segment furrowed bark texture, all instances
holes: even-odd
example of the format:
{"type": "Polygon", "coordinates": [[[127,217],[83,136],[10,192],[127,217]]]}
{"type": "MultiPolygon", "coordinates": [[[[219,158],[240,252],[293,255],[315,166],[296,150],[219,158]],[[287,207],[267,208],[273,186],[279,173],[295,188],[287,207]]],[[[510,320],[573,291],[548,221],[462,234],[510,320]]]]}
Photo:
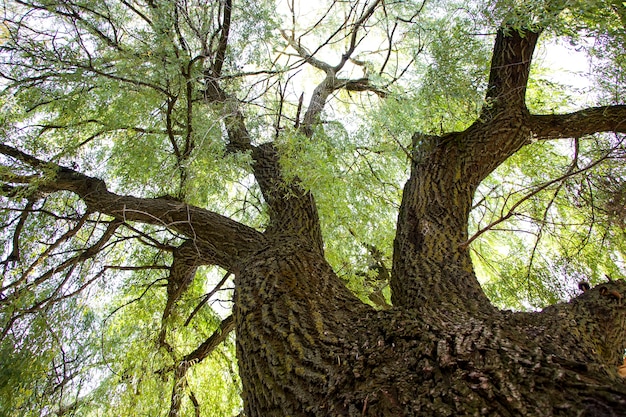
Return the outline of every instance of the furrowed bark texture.
{"type": "MultiPolygon", "coordinates": [[[[248,260],[236,280],[236,306],[237,346],[246,416],[446,416],[469,415],[517,416],[626,415],[626,385],[617,377],[616,370],[624,347],[626,308],[601,295],[597,288],[570,303],[551,307],[542,313],[526,314],[501,313],[475,314],[462,307],[428,305],[414,310],[397,309],[377,312],[363,305],[348,292],[321,256],[305,242],[291,239],[270,246],[248,260]]],[[[616,290],[626,292],[626,283],[614,284],[616,290]]]]}
{"type": "Polygon", "coordinates": [[[345,388],[347,375],[341,361],[346,361],[347,352],[357,348],[354,333],[353,320],[367,315],[371,310],[360,302],[349,292],[320,255],[309,243],[291,239],[274,244],[251,258],[236,279],[235,311],[237,331],[246,336],[236,339],[240,372],[245,379],[243,395],[248,415],[278,416],[291,415],[345,415],[344,406],[334,398],[345,388]]]}
{"type": "Polygon", "coordinates": [[[489,107],[484,110],[480,119],[465,131],[439,137],[416,134],[413,139],[414,154],[411,165],[411,175],[405,186],[399,216],[395,243],[391,284],[394,305],[414,308],[425,303],[465,305],[470,311],[488,311],[492,308],[474,275],[468,248],[462,244],[467,240],[467,225],[474,192],[482,180],[502,162],[529,141],[530,129],[524,124],[528,113],[524,105],[524,97],[532,53],[538,37],[538,33],[528,32],[523,37],[515,31],[508,38],[501,30],[496,39],[487,97],[489,107]]]}

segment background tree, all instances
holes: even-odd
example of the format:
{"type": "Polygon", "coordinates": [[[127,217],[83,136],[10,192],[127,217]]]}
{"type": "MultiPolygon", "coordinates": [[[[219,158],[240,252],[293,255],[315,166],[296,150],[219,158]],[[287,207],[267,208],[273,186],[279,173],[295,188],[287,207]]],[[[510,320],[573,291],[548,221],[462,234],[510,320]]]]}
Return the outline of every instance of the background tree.
{"type": "Polygon", "coordinates": [[[288,2],[19,0],[3,4],[1,159],[3,245],[0,302],[1,410],[26,415],[234,415],[242,409],[247,416],[319,415],[626,415],[626,385],[617,373],[626,345],[624,263],[624,51],[626,9],[621,1],[447,2],[332,2],[314,7],[288,2]],[[539,63],[543,46],[562,38],[593,58],[588,96],[563,88],[539,63]],[[583,278],[594,287],[581,295],[575,285],[583,278]]]}

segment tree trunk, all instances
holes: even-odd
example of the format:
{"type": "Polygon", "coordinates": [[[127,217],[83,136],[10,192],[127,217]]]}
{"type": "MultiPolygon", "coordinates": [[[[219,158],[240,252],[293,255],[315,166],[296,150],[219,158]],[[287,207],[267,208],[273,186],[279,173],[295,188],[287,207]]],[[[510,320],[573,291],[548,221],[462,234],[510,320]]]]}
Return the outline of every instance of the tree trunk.
{"type": "MultiPolygon", "coordinates": [[[[626,386],[617,376],[616,370],[625,335],[626,309],[605,297],[596,288],[570,303],[552,307],[541,313],[521,313],[497,312],[475,314],[448,304],[439,306],[431,303],[416,310],[396,309],[381,312],[364,305],[345,288],[319,253],[306,243],[295,238],[285,238],[268,246],[247,261],[236,277],[236,304],[237,348],[246,416],[412,416],[505,415],[533,416],[572,415],[617,416],[626,414],[626,386]],[[622,323],[621,328],[607,328],[607,323],[622,323]]],[[[615,285],[617,290],[625,292],[626,285],[615,285]]]]}
{"type": "Polygon", "coordinates": [[[342,392],[351,378],[346,371],[351,352],[358,353],[357,328],[353,326],[355,321],[375,313],[371,308],[364,305],[349,292],[320,254],[307,243],[292,237],[276,241],[250,259],[236,276],[235,313],[238,334],[245,335],[237,338],[238,361],[244,389],[243,396],[248,416],[343,415],[345,411],[343,404],[332,394],[342,392]]]}

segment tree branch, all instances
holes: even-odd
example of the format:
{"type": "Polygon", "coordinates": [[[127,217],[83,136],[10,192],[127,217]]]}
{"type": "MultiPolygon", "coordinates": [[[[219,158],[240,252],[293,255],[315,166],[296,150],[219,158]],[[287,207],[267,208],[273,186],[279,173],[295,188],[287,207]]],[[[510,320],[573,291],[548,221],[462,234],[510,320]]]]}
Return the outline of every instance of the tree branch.
{"type": "Polygon", "coordinates": [[[516,209],[525,202],[546,189],[555,184],[558,184],[569,178],[580,174],[590,170],[607,159],[613,151],[612,149],[600,158],[579,169],[574,169],[576,160],[574,160],[567,172],[557,178],[545,182],[539,185],[521,198],[513,204],[506,214],[504,214],[484,227],[477,231],[467,240],[459,245],[460,248],[467,248],[470,244],[484,233],[492,229],[499,224],[509,219],[517,214],[516,209]]]}
{"type": "Polygon", "coordinates": [[[487,105],[483,110],[482,118],[490,119],[502,110],[509,109],[525,109],[525,95],[533,53],[540,33],[529,30],[519,31],[509,27],[503,27],[498,30],[494,47],[492,58],[486,97],[487,105]]]}
{"type": "MultiPolygon", "coordinates": [[[[346,51],[342,55],[337,65],[333,66],[314,57],[314,53],[310,53],[305,47],[301,45],[300,40],[296,40],[293,32],[289,34],[281,29],[281,34],[288,43],[306,63],[324,72],[326,76],[324,80],[316,86],[301,125],[301,130],[307,138],[312,136],[315,127],[319,122],[320,115],[330,95],[335,91],[342,88],[352,91],[372,91],[383,98],[386,94],[383,90],[372,85],[368,78],[352,79],[338,79],[337,74],[351,58],[358,44],[357,39],[359,30],[373,14],[382,0],[375,0],[361,15],[353,24],[350,34],[350,40],[346,51]]],[[[316,52],[329,43],[334,33],[327,41],[317,48],[316,52]]],[[[340,26],[343,28],[348,26],[347,20],[340,26]]]]}
{"type": "MultiPolygon", "coordinates": [[[[228,96],[220,86],[215,78],[205,75],[205,79],[210,90],[207,91],[208,99],[223,104],[224,123],[229,139],[227,150],[231,152],[242,152],[251,151],[253,162],[252,169],[258,184],[269,207],[270,223],[266,231],[270,233],[278,232],[297,233],[304,237],[321,251],[323,246],[321,232],[317,210],[312,196],[302,188],[297,180],[290,183],[286,182],[280,166],[278,151],[272,143],[266,143],[253,147],[246,125],[244,116],[239,108],[239,100],[235,97],[228,96]]],[[[227,270],[234,270],[230,267],[223,267],[227,270]]]]}
{"type": "Polygon", "coordinates": [[[35,200],[29,198],[25,207],[20,215],[18,223],[15,229],[12,241],[13,247],[11,252],[5,261],[0,262],[0,265],[7,263],[20,261],[21,258],[20,253],[20,236],[29,214],[32,210],[34,206],[35,200]]]}
{"type": "Polygon", "coordinates": [[[370,7],[365,10],[361,16],[355,23],[351,33],[350,42],[348,50],[343,54],[341,59],[339,63],[334,67],[334,71],[337,72],[342,69],[346,62],[350,59],[356,48],[357,44],[357,37],[360,27],[364,25],[367,20],[372,16],[377,7],[381,2],[381,0],[375,0],[370,6],[370,7]]]}
{"type": "Polygon", "coordinates": [[[231,315],[222,321],[218,329],[196,349],[184,357],[179,363],[175,370],[174,381],[170,406],[169,417],[175,417],[179,415],[183,391],[187,384],[185,378],[187,370],[193,365],[203,360],[218,346],[224,341],[235,327],[234,315],[231,315]]]}
{"type": "Polygon", "coordinates": [[[339,83],[343,84],[343,88],[348,91],[355,91],[357,92],[370,91],[382,98],[386,97],[389,93],[383,89],[372,84],[369,78],[361,78],[359,79],[338,79],[339,83]]]}
{"type": "Polygon", "coordinates": [[[162,318],[163,322],[168,317],[175,303],[186,290],[192,282],[195,276],[198,267],[207,261],[203,259],[202,254],[208,251],[200,249],[201,242],[189,239],[184,242],[173,251],[173,259],[168,278],[167,291],[167,301],[162,318]]]}
{"type": "Polygon", "coordinates": [[[577,138],[595,133],[612,131],[613,132],[626,133],[626,105],[615,105],[611,106],[587,108],[576,112],[566,114],[540,115],[531,115],[528,123],[532,132],[533,137],[540,140],[567,138],[577,138]]]}
{"type": "MultiPolygon", "coordinates": [[[[51,255],[53,251],[73,237],[83,228],[88,219],[89,214],[82,215],[77,221],[75,225],[47,247],[25,270],[21,275],[21,277],[1,288],[0,291],[5,291],[8,289],[17,287],[28,280],[32,272],[42,265],[51,255]]],[[[48,279],[58,271],[65,269],[68,266],[74,265],[79,259],[78,257],[72,257],[67,262],[57,266],[35,279],[31,279],[31,283],[28,285],[36,285],[48,279]]]]}
{"type": "Polygon", "coordinates": [[[233,315],[230,315],[221,322],[219,328],[204,342],[193,351],[188,354],[182,359],[181,364],[188,364],[200,362],[204,359],[218,346],[222,343],[235,328],[235,320],[233,315]]]}
{"type": "Polygon", "coordinates": [[[220,290],[232,273],[226,272],[220,281],[210,292],[206,294],[194,309],[185,322],[183,326],[188,326],[192,319],[198,312],[209,300],[216,292],[220,290]]]}
{"type": "Polygon", "coordinates": [[[251,228],[219,214],[169,198],[140,198],[115,194],[109,191],[102,180],[87,176],[71,169],[52,163],[44,161],[4,144],[0,144],[0,153],[18,160],[41,172],[40,181],[32,181],[38,190],[45,192],[70,191],[78,195],[85,203],[90,211],[102,213],[124,221],[134,221],[144,223],[161,225],[195,240],[205,260],[228,270],[236,270],[236,263],[254,252],[265,242],[262,234],[251,228]]]}
{"type": "Polygon", "coordinates": [[[298,54],[304,61],[312,66],[325,72],[326,73],[330,72],[333,68],[332,66],[314,57],[300,42],[295,40],[294,34],[288,35],[285,30],[280,30],[283,37],[288,43],[298,54]]]}
{"type": "Polygon", "coordinates": [[[223,19],[221,27],[221,32],[217,50],[215,60],[212,67],[212,73],[213,77],[217,78],[221,76],[222,68],[225,58],[225,54],[228,44],[228,40],[231,21],[232,4],[232,0],[225,0],[224,7],[223,15],[223,19]]]}

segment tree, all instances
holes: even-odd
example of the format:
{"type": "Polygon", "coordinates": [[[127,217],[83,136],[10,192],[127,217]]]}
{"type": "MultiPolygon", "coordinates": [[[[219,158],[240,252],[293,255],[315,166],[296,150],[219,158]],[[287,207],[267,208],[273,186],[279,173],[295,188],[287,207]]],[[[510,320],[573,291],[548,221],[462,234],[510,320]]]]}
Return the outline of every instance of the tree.
{"type": "MultiPolygon", "coordinates": [[[[626,386],[617,374],[626,346],[625,282],[614,278],[599,286],[601,275],[622,276],[624,201],[623,159],[626,107],[623,103],[624,3],[617,1],[549,1],[472,4],[368,1],[332,2],[316,11],[300,8],[293,2],[173,1],[18,0],[5,4],[2,43],[3,114],[0,177],[2,181],[4,251],[1,308],[3,363],[3,391],[21,399],[7,409],[62,414],[106,408],[151,413],[213,415],[205,403],[210,384],[203,362],[232,373],[233,329],[244,414],[248,416],[579,415],[626,415],[626,386]],[[566,268],[583,258],[594,264],[591,289],[537,312],[497,309],[480,285],[473,266],[483,265],[497,226],[507,225],[536,237],[528,266],[543,247],[558,253],[553,269],[531,270],[516,281],[539,287],[575,276],[566,268]],[[562,35],[598,54],[596,104],[572,110],[558,99],[560,90],[531,77],[538,41],[562,35]],[[228,285],[234,286],[232,314],[222,318],[206,304],[228,285]],[[207,291],[211,267],[219,267],[224,277],[207,291]],[[602,255],[584,255],[588,249],[601,234],[602,255]],[[506,187],[527,181],[524,189],[506,187]],[[96,397],[107,391],[103,405],[96,397]],[[386,225],[397,215],[395,228],[386,225]]],[[[225,403],[237,405],[232,392],[222,386],[225,403]]]]}

